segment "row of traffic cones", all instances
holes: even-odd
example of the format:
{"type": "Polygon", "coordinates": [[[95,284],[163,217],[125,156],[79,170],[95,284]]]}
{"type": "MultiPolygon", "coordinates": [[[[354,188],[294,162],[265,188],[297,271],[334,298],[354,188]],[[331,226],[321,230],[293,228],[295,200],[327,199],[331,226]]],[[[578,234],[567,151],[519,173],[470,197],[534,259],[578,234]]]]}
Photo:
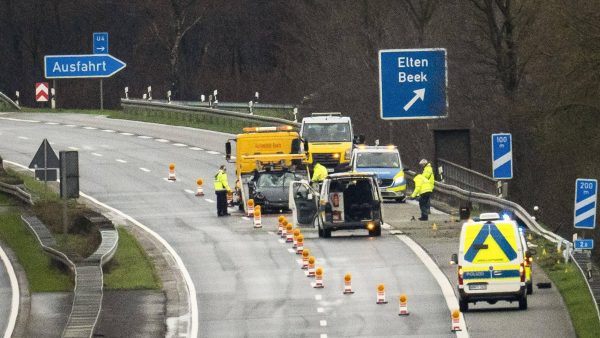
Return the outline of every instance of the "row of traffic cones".
{"type": "MultiPolygon", "coordinates": [[[[316,258],[310,254],[310,250],[304,246],[304,237],[298,228],[294,229],[292,224],[288,222],[285,216],[278,216],[278,222],[277,235],[286,243],[291,243],[296,254],[301,255],[301,269],[305,271],[305,276],[316,279],[312,284],[313,288],[324,288],[325,286],[323,282],[324,270],[321,266],[315,268],[316,258]]],[[[398,316],[407,316],[410,314],[408,308],[408,299],[407,295],[403,293],[398,297],[399,305],[398,316]]],[[[460,317],[460,311],[457,309],[451,312],[451,332],[461,331],[460,317]]],[[[352,287],[352,275],[348,273],[344,275],[343,294],[348,295],[354,294],[352,287]]],[[[376,304],[387,304],[385,292],[385,285],[382,283],[377,286],[377,293],[376,304]]]]}
{"type": "MultiPolygon", "coordinates": [[[[175,164],[170,162],[169,166],[168,181],[176,181],[175,164]]],[[[200,197],[204,196],[203,186],[203,182],[202,178],[198,178],[196,182],[197,184],[197,189],[195,195],[200,197]]]]}

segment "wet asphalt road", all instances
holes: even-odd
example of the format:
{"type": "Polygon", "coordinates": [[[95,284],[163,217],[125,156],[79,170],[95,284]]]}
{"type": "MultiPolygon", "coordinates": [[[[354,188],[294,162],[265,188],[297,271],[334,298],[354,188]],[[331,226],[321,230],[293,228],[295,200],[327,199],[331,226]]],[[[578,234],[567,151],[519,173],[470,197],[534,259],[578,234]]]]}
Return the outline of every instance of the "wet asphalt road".
{"type": "MultiPolygon", "coordinates": [[[[386,230],[381,238],[369,238],[361,232],[335,234],[331,239],[319,239],[312,229],[305,229],[306,245],[317,258],[317,264],[325,269],[324,289],[314,289],[299,267],[298,257],[274,235],[275,216],[265,217],[263,230],[252,230],[251,221],[238,215],[217,219],[211,177],[223,162],[223,144],[229,135],[182,128],[108,119],[86,115],[14,114],[9,117],[32,119],[45,122],[30,123],[0,119],[0,154],[6,159],[27,165],[43,139],[48,138],[55,150],[79,149],[82,191],[130,215],[157,232],[171,244],[182,258],[195,284],[199,309],[200,336],[300,336],[386,336],[403,335],[426,336],[449,336],[449,311],[437,284],[420,262],[404,244],[386,230]],[[402,292],[408,294],[411,313],[410,317],[398,317],[397,295],[402,292]],[[375,305],[377,283],[385,283],[389,305],[375,305]],[[352,273],[355,295],[342,295],[344,273],[352,273]],[[195,197],[195,179],[201,176],[206,182],[204,198],[195,197]],[[169,183],[166,179],[170,161],[176,164],[177,182],[169,183]]],[[[551,318],[559,318],[567,314],[544,298],[541,292],[536,300],[529,300],[533,311],[482,311],[467,315],[467,324],[474,330],[472,336],[488,336],[493,332],[514,336],[554,336],[569,336],[570,330],[557,331],[542,323],[551,318]],[[507,321],[518,321],[522,326],[507,327],[507,321]]],[[[406,219],[417,210],[415,205],[386,205],[386,216],[389,223],[406,219]]],[[[447,252],[453,252],[451,241],[434,258],[445,262],[447,252]]],[[[229,165],[229,172],[234,173],[233,166],[229,165]]]]}

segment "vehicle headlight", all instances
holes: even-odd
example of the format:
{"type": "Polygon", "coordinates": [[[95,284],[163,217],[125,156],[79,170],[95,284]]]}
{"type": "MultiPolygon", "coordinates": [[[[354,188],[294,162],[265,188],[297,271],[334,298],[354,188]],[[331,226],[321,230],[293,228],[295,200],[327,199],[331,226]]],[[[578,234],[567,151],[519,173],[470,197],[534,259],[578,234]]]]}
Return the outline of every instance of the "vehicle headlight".
{"type": "Polygon", "coordinates": [[[260,200],[264,200],[265,198],[264,194],[260,192],[256,192],[254,198],[260,200]]]}

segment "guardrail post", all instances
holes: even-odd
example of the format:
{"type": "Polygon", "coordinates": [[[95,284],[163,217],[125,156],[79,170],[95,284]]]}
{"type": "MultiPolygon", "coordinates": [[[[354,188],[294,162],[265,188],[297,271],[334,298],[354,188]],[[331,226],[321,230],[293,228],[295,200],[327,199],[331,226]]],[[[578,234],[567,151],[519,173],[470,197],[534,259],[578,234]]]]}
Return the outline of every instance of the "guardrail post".
{"type": "Polygon", "coordinates": [[[293,110],[294,118],[294,122],[298,122],[297,119],[298,108],[296,107],[295,106],[293,110]]]}
{"type": "Polygon", "coordinates": [[[152,91],[151,86],[148,86],[147,90],[148,92],[148,100],[150,101],[152,100],[152,96],[151,91],[152,91]]]}
{"type": "Polygon", "coordinates": [[[125,99],[129,99],[128,94],[128,87],[125,87],[124,89],[125,95],[125,99]]]}
{"type": "Polygon", "coordinates": [[[253,102],[252,100],[248,102],[249,111],[249,115],[253,115],[253,102]]]}
{"type": "Polygon", "coordinates": [[[168,90],[167,95],[167,100],[168,98],[167,102],[170,103],[171,103],[171,92],[172,94],[171,90],[168,90]]]}
{"type": "MultiPolygon", "coordinates": [[[[54,87],[50,89],[51,96],[51,109],[56,109],[56,92],[54,87]]],[[[55,86],[55,81],[54,84],[55,86]]]]}
{"type": "Polygon", "coordinates": [[[19,105],[19,99],[20,95],[19,91],[16,91],[15,94],[16,98],[15,102],[18,107],[19,105]]]}

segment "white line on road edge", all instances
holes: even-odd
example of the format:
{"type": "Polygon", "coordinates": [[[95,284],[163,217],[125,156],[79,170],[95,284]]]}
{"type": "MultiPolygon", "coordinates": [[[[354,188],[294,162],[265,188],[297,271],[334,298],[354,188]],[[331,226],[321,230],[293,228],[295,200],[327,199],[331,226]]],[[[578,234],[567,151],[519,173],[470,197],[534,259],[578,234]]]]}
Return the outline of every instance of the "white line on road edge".
{"type": "Polygon", "coordinates": [[[192,190],[188,189],[184,189],[185,192],[190,194],[194,194],[196,193],[192,190]]]}
{"type": "Polygon", "coordinates": [[[221,154],[219,152],[215,151],[207,151],[208,154],[211,154],[216,155],[221,154]]]}
{"type": "Polygon", "coordinates": [[[139,137],[137,138],[146,139],[150,139],[154,138],[150,136],[141,135],[136,137],[139,137]]]}
{"type": "Polygon", "coordinates": [[[117,162],[122,163],[127,163],[127,161],[122,159],[116,159],[117,162]]]}
{"type": "Polygon", "coordinates": [[[121,132],[118,134],[122,135],[127,136],[133,136],[134,134],[126,132],[121,132]]]}
{"type": "Polygon", "coordinates": [[[0,119],[12,121],[22,122],[33,123],[38,123],[41,121],[34,120],[30,120],[22,119],[12,118],[0,117],[0,119]]]}
{"type": "Polygon", "coordinates": [[[24,140],[28,140],[29,138],[25,136],[18,136],[18,138],[24,140]]]}
{"type": "Polygon", "coordinates": [[[102,157],[103,155],[99,153],[92,152],[91,154],[98,157],[102,157]]]}
{"type": "Polygon", "coordinates": [[[171,141],[164,139],[155,139],[155,141],[163,143],[167,143],[171,141]]]}
{"type": "MultiPolygon", "coordinates": [[[[88,200],[109,210],[128,220],[151,235],[164,245],[175,260],[185,280],[188,289],[189,305],[189,314],[191,318],[187,325],[188,337],[198,337],[198,311],[196,295],[196,290],[190,275],[188,271],[183,263],[181,258],[169,244],[168,242],[155,232],[130,216],[117,209],[109,206],[80,191],[80,195],[88,200]]],[[[169,332],[167,332],[167,336],[169,336],[169,332]]]]}
{"type": "Polygon", "coordinates": [[[150,172],[150,170],[146,168],[140,167],[139,169],[145,172],[150,172]]]}
{"type": "Polygon", "coordinates": [[[46,125],[59,125],[59,123],[57,122],[45,122],[46,125]]]}
{"type": "Polygon", "coordinates": [[[78,148],[73,146],[69,146],[68,149],[76,151],[80,149],[78,148]]]}
{"type": "Polygon", "coordinates": [[[115,133],[116,131],[115,130],[105,129],[101,131],[109,133],[115,133]]]}
{"type": "Polygon", "coordinates": [[[2,260],[9,276],[10,283],[12,296],[11,299],[11,310],[7,327],[4,333],[4,338],[10,338],[14,330],[16,323],[17,316],[19,311],[19,302],[20,292],[18,282],[12,265],[8,257],[1,246],[0,248],[0,260],[2,260]]]}
{"type": "Polygon", "coordinates": [[[191,147],[188,149],[192,150],[199,151],[205,150],[203,148],[195,147],[191,147]]]}
{"type": "Polygon", "coordinates": [[[328,337],[327,334],[320,334],[320,338],[327,338],[328,337]]]}
{"type": "MultiPolygon", "coordinates": [[[[405,235],[395,235],[398,238],[408,246],[422,262],[427,268],[431,274],[436,280],[442,291],[442,293],[445,299],[450,312],[459,308],[459,305],[455,295],[451,284],[445,275],[429,255],[424,251],[422,247],[409,237],[405,235]]],[[[465,338],[469,337],[464,316],[461,312],[461,321],[460,325],[462,330],[456,332],[457,337],[465,338]]],[[[448,321],[450,321],[450,316],[448,316],[448,321]]]]}
{"type": "Polygon", "coordinates": [[[90,130],[96,130],[99,128],[89,126],[85,126],[84,128],[83,126],[83,129],[90,130]]]}
{"type": "Polygon", "coordinates": [[[211,199],[206,198],[205,201],[209,202],[210,203],[215,203],[215,201],[211,199]]]}
{"type": "Polygon", "coordinates": [[[179,147],[187,147],[187,145],[185,144],[179,143],[175,143],[172,145],[179,147]]]}

